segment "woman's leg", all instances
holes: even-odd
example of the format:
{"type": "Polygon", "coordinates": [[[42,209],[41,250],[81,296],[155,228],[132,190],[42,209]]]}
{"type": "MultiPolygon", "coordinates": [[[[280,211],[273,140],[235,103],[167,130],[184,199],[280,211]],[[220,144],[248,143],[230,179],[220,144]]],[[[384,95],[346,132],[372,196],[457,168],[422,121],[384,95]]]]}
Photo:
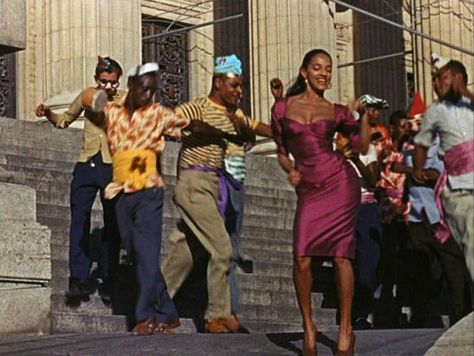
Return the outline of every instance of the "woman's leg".
{"type": "Polygon", "coordinates": [[[303,318],[304,334],[303,355],[314,355],[316,351],[316,328],[313,322],[312,317],[311,292],[312,286],[311,257],[294,257],[294,264],[293,275],[298,304],[303,318]]]}
{"type": "Polygon", "coordinates": [[[352,264],[351,260],[347,258],[335,257],[333,261],[334,263],[336,282],[338,292],[340,311],[340,324],[338,336],[338,350],[345,351],[351,346],[352,334],[351,316],[353,292],[354,278],[352,264]]]}

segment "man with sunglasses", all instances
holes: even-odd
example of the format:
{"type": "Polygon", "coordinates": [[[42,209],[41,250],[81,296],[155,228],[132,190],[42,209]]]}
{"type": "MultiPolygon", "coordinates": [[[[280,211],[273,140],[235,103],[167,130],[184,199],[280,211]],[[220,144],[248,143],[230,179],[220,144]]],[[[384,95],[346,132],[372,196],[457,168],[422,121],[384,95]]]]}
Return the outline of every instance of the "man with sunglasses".
{"type": "MultiPolygon", "coordinates": [[[[84,114],[84,133],[82,146],[79,158],[74,168],[70,191],[71,220],[70,227],[69,266],[70,271],[69,288],[66,294],[66,303],[75,304],[89,300],[89,294],[93,292],[90,280],[90,271],[92,263],[89,248],[91,217],[92,206],[99,190],[102,204],[104,224],[99,265],[99,273],[103,283],[99,287],[99,292],[105,303],[110,303],[109,287],[111,277],[114,271],[114,267],[118,265],[120,242],[115,214],[114,201],[104,199],[104,189],[112,179],[112,161],[106,135],[103,129],[91,121],[92,116],[97,115],[85,109],[84,114]]],[[[123,71],[119,63],[108,57],[103,58],[99,56],[94,78],[98,88],[106,91],[108,101],[119,102],[126,92],[118,91],[119,81],[123,71]]],[[[63,129],[68,127],[80,116],[83,111],[81,104],[82,91],[73,101],[69,108],[62,114],[55,113],[45,104],[39,104],[35,110],[36,115],[40,117],[45,116],[55,127],[63,129]]]]}

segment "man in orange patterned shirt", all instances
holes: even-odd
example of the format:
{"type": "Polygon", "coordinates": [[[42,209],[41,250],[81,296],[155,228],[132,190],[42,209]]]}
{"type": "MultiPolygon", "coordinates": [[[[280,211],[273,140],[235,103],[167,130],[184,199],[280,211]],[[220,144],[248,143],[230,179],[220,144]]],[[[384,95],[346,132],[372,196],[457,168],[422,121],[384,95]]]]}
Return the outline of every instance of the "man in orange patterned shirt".
{"type": "MultiPolygon", "coordinates": [[[[148,335],[154,332],[168,333],[180,324],[176,309],[167,291],[167,287],[159,266],[162,228],[162,211],[164,196],[163,188],[165,184],[163,179],[157,170],[157,160],[164,148],[166,136],[181,137],[181,130],[185,128],[194,133],[236,139],[229,134],[198,121],[176,115],[173,110],[152,101],[157,88],[158,63],[148,63],[132,68],[128,73],[129,92],[122,103],[107,103],[103,111],[105,115],[97,114],[97,121],[101,123],[106,130],[113,161],[113,181],[105,188],[105,197],[111,199],[120,193],[116,206],[116,211],[123,245],[135,259],[139,289],[139,294],[136,309],[136,325],[132,331],[132,335],[148,335]]],[[[93,103],[100,103],[103,93],[92,90],[94,97],[93,103]]],[[[100,111],[100,104],[93,111],[100,111]]]]}

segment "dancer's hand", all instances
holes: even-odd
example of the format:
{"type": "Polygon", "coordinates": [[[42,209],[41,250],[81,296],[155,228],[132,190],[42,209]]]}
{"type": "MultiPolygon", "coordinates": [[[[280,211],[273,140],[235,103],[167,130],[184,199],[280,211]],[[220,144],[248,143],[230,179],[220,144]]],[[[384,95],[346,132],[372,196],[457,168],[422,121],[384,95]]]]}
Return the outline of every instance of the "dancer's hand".
{"type": "Polygon", "coordinates": [[[300,183],[302,179],[302,174],[298,171],[295,168],[288,173],[288,180],[290,184],[294,187],[298,186],[300,183]]]}
{"type": "Polygon", "coordinates": [[[412,174],[413,179],[418,183],[421,184],[425,183],[428,179],[425,173],[422,169],[415,169],[412,174]]]}
{"type": "Polygon", "coordinates": [[[364,110],[365,112],[365,107],[363,103],[359,100],[355,100],[353,101],[347,105],[348,108],[350,112],[354,113],[363,114],[364,110]]]}
{"type": "Polygon", "coordinates": [[[51,112],[50,108],[45,104],[41,103],[43,104],[39,104],[35,109],[35,113],[37,117],[42,117],[44,116],[49,117],[51,112]]]}

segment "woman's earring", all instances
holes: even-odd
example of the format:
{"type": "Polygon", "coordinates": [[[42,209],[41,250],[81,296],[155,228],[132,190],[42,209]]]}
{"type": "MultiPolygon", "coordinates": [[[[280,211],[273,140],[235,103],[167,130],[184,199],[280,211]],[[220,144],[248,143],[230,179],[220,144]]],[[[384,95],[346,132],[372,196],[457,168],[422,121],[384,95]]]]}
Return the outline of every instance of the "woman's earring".
{"type": "Polygon", "coordinates": [[[304,78],[304,81],[307,86],[308,83],[308,79],[306,78],[304,78]]]}

